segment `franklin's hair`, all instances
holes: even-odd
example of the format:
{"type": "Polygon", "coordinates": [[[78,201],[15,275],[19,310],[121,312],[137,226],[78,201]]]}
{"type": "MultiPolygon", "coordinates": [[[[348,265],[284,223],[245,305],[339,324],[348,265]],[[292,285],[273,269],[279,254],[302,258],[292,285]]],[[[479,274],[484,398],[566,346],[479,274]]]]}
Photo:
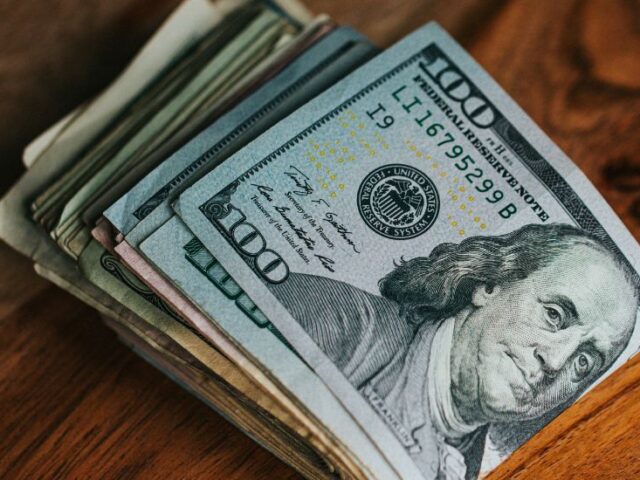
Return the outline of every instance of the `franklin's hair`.
{"type": "Polygon", "coordinates": [[[587,245],[608,255],[618,266],[634,289],[638,299],[638,284],[637,277],[621,254],[609,248],[598,238],[578,228],[565,224],[529,224],[509,233],[498,236],[481,236],[471,237],[458,244],[446,243],[436,246],[428,257],[418,257],[407,261],[403,260],[378,283],[383,296],[398,303],[405,318],[412,323],[420,323],[426,320],[435,321],[452,316],[470,304],[473,292],[477,286],[483,284],[490,287],[524,279],[533,272],[548,265],[560,254],[578,245],[587,245]]]}

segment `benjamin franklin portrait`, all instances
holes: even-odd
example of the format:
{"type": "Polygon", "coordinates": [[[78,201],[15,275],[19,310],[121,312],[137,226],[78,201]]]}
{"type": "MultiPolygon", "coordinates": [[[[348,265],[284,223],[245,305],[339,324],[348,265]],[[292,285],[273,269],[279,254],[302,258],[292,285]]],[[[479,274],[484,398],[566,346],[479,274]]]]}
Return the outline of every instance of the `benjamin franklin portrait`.
{"type": "Polygon", "coordinates": [[[638,307],[638,283],[624,259],[597,238],[571,225],[528,225],[505,235],[467,238],[460,243],[443,243],[421,257],[399,260],[379,282],[379,296],[345,283],[319,276],[294,274],[283,284],[273,287],[273,292],[394,433],[427,478],[477,478],[488,434],[504,451],[511,451],[574,400],[616,361],[631,337],[638,307]]]}

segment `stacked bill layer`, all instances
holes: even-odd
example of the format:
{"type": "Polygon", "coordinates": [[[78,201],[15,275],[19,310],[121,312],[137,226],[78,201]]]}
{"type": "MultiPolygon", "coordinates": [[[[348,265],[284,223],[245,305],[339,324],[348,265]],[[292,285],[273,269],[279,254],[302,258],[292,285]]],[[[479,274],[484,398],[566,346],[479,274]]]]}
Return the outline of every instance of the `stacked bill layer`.
{"type": "Polygon", "coordinates": [[[1,238],[33,260],[37,272],[99,310],[126,344],[308,478],[401,479],[472,479],[488,473],[519,446],[638,350],[638,245],[585,177],[463,50],[435,24],[425,26],[379,55],[364,36],[323,16],[311,17],[301,5],[291,2],[188,0],[174,13],[121,76],[104,92],[66,117],[26,148],[27,172],[0,203],[1,238]]]}

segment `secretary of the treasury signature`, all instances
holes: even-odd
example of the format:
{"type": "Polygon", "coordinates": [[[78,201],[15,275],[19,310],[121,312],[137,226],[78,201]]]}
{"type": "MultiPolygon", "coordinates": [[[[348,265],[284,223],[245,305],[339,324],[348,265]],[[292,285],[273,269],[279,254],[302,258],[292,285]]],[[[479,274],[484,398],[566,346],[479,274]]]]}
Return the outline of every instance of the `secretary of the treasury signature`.
{"type": "Polygon", "coordinates": [[[293,273],[285,283],[271,287],[274,293],[401,441],[427,478],[476,478],[480,469],[486,436],[492,425],[535,420],[569,405],[614,362],[631,338],[638,306],[638,284],[626,261],[590,234],[566,224],[527,225],[506,235],[469,238],[458,244],[447,243],[437,246],[428,256],[402,261],[379,282],[381,296],[373,295],[351,285],[324,277],[293,273]]]}

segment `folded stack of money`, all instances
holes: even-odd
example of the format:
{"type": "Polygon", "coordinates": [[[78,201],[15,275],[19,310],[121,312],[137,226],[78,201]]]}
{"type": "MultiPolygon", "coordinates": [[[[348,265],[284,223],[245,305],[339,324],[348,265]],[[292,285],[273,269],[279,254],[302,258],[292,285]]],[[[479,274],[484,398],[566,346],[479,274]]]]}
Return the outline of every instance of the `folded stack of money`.
{"type": "Polygon", "coordinates": [[[640,339],[635,327],[639,295],[637,243],[582,174],[491,79],[442,29],[430,23],[380,54],[364,36],[323,16],[313,17],[295,1],[186,0],[107,90],[67,116],[28,146],[23,157],[28,170],[0,204],[0,234],[6,242],[33,260],[38,273],[102,312],[105,322],[135,351],[308,478],[469,479],[488,473],[525,441],[637,351],[640,339]]]}

